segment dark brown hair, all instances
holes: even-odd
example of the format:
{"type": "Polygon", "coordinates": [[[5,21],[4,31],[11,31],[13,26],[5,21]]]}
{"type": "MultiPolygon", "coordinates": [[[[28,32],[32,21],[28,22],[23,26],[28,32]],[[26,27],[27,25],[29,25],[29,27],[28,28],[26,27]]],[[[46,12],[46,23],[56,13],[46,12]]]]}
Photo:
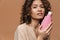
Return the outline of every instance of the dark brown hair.
{"type": "MultiPolygon", "coordinates": [[[[32,4],[34,0],[26,0],[23,6],[22,7],[21,19],[20,23],[28,23],[28,25],[31,21],[31,17],[32,16],[28,15],[30,13],[30,9],[32,4]]],[[[50,10],[51,10],[51,6],[48,0],[39,0],[42,2],[45,9],[45,13],[44,15],[45,17],[50,10]]],[[[41,19],[40,22],[41,23],[43,19],[41,19]]]]}

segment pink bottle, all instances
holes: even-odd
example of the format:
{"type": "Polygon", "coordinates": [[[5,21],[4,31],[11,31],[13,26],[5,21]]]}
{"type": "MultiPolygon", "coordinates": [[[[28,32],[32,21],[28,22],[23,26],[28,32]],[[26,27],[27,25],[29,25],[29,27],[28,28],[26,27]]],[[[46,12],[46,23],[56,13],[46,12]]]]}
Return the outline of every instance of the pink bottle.
{"type": "Polygon", "coordinates": [[[52,12],[50,10],[47,15],[47,17],[46,15],[41,24],[41,30],[44,31],[48,28],[50,28],[48,26],[51,22],[52,21],[51,16],[52,18],[52,12]]]}

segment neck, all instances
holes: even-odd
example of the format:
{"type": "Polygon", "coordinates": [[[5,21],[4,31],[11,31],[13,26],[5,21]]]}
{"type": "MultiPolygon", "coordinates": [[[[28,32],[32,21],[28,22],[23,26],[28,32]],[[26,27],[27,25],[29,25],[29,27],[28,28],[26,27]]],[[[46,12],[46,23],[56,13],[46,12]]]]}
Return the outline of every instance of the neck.
{"type": "Polygon", "coordinates": [[[39,20],[32,19],[30,24],[28,25],[34,28],[38,27],[39,23],[39,20]]]}

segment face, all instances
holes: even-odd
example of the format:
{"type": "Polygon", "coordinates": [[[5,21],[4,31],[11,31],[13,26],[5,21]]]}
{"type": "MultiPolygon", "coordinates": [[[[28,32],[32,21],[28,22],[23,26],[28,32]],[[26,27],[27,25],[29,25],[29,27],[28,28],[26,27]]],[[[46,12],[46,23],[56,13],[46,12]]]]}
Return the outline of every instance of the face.
{"type": "Polygon", "coordinates": [[[40,0],[37,0],[33,1],[31,8],[31,17],[34,19],[41,19],[45,16],[44,15],[45,10],[43,5],[41,1],[40,0]]]}

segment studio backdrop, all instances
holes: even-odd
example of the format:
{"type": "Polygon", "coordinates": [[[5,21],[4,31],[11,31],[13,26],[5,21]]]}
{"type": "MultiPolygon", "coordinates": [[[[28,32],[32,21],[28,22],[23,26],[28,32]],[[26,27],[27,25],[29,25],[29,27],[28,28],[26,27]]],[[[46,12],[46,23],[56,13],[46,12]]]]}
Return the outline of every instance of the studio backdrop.
{"type": "MultiPolygon", "coordinates": [[[[16,28],[19,24],[20,23],[21,11],[22,6],[25,0],[0,0],[0,40],[14,40],[14,33],[16,29],[16,28]]],[[[49,0],[51,4],[53,13],[53,17],[52,18],[54,23],[53,24],[53,28],[51,32],[50,39],[51,40],[60,40],[60,0],[49,0]]]]}

